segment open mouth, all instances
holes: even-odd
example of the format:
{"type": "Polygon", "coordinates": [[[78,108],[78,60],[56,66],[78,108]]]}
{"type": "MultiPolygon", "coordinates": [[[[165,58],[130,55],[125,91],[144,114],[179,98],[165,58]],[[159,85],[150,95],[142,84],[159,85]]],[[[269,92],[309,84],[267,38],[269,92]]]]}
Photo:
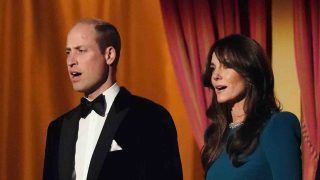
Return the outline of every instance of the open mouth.
{"type": "Polygon", "coordinates": [[[71,71],[70,73],[70,77],[71,81],[75,82],[79,80],[80,80],[80,76],[83,74],[77,71],[71,71]]]}
{"type": "Polygon", "coordinates": [[[70,73],[72,77],[77,77],[81,75],[83,73],[77,72],[72,72],[70,73]]]}
{"type": "Polygon", "coordinates": [[[227,88],[227,86],[221,86],[223,85],[219,86],[216,86],[215,88],[217,92],[223,91],[223,90],[227,88]]]}

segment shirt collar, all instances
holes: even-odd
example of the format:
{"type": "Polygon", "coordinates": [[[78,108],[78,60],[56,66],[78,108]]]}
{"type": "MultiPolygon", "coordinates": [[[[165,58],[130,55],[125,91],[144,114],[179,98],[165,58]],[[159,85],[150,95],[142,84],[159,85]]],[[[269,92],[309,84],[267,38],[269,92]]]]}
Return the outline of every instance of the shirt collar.
{"type": "Polygon", "coordinates": [[[120,86],[116,83],[115,83],[101,94],[105,95],[104,96],[106,101],[107,107],[105,113],[107,115],[110,109],[110,108],[112,105],[115,98],[119,92],[120,90],[120,86]]]}

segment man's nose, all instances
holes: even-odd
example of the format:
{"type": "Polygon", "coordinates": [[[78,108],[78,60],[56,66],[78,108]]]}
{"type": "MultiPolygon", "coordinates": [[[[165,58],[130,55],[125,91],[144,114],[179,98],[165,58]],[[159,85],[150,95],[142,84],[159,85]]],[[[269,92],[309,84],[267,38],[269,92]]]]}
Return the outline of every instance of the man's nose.
{"type": "Polygon", "coordinates": [[[70,53],[67,58],[67,65],[71,67],[78,64],[77,58],[71,53],[70,53]]]}

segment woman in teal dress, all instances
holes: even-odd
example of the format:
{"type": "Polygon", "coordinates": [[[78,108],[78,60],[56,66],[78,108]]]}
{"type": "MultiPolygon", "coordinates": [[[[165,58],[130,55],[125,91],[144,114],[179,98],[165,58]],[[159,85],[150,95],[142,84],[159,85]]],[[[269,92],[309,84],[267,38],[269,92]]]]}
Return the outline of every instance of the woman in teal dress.
{"type": "Polygon", "coordinates": [[[205,170],[205,178],[208,180],[267,180],[271,179],[280,180],[291,180],[302,179],[300,143],[300,125],[296,116],[289,112],[281,112],[280,106],[274,94],[274,78],[271,64],[261,46],[255,41],[245,36],[234,34],[217,41],[211,48],[208,57],[206,68],[203,77],[204,85],[213,90],[212,102],[207,112],[207,116],[212,120],[212,124],[206,130],[204,139],[205,143],[202,152],[202,163],[205,170]]]}

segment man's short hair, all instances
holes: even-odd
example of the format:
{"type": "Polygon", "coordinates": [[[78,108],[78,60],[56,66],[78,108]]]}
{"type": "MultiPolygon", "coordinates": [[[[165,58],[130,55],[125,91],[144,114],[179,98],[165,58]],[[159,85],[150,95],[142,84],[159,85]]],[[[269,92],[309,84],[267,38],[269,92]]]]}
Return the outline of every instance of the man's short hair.
{"type": "Polygon", "coordinates": [[[115,26],[110,23],[104,21],[99,19],[91,18],[86,18],[78,21],[76,24],[85,24],[94,25],[94,26],[96,33],[96,41],[99,47],[101,53],[103,54],[105,53],[105,49],[110,46],[114,47],[116,52],[116,63],[117,63],[120,56],[121,44],[121,40],[120,35],[118,31],[115,26]]]}

